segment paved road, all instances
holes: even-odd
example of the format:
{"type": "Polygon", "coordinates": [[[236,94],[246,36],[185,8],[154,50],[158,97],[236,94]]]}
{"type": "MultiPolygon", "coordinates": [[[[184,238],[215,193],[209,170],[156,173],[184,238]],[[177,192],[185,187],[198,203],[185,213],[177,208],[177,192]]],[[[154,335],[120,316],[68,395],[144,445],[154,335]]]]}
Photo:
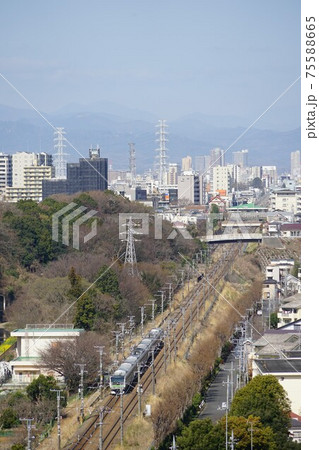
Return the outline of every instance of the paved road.
{"type": "MultiPolygon", "coordinates": [[[[226,369],[231,369],[231,362],[233,362],[233,366],[234,368],[238,366],[238,361],[234,358],[233,354],[231,354],[224,365],[224,368],[220,370],[215,379],[212,383],[207,392],[205,398],[205,405],[199,415],[199,419],[203,419],[210,418],[213,422],[217,421],[225,415],[225,410],[218,410],[218,407],[221,407],[223,402],[226,402],[226,385],[223,385],[223,381],[227,382],[227,377],[229,374],[229,380],[231,375],[231,371],[226,369]]],[[[236,375],[234,370],[233,375],[234,379],[234,383],[236,386],[236,375]]],[[[230,396],[231,387],[229,384],[229,398],[230,396]]]]}

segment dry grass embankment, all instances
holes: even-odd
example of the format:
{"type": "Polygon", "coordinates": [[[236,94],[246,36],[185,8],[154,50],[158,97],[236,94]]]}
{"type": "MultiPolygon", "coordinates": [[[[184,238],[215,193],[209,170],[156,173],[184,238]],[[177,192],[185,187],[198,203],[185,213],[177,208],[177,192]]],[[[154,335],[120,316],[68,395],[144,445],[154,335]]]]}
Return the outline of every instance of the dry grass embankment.
{"type": "MultiPolygon", "coordinates": [[[[177,420],[181,418],[191,402],[193,396],[199,390],[203,379],[214,364],[215,359],[219,356],[222,345],[232,334],[235,325],[246,311],[260,296],[262,275],[253,255],[245,255],[237,258],[234,262],[232,272],[238,274],[241,283],[230,283],[222,279],[216,287],[217,301],[206,322],[197,334],[192,345],[188,360],[184,359],[185,349],[191,344],[191,337],[189,332],[183,344],[179,346],[177,363],[168,367],[166,375],[161,377],[156,386],[157,395],[148,397],[145,403],[151,403],[152,413],[151,419],[136,419],[129,426],[124,438],[124,444],[121,448],[129,449],[133,448],[148,449],[152,443],[159,444],[167,435],[175,430],[177,420]]],[[[206,301],[206,306],[211,301],[212,297],[206,301]]]]}

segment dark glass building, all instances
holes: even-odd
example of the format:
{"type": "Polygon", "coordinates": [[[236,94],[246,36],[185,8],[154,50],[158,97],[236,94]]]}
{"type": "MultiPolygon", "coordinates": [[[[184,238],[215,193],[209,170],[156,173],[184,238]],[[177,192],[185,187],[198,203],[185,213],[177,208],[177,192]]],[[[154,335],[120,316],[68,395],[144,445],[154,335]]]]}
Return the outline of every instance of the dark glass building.
{"type": "Polygon", "coordinates": [[[105,190],[108,188],[108,158],[100,158],[100,148],[94,149],[89,150],[90,157],[88,159],[82,158],[79,159],[79,163],[67,163],[67,179],[57,179],[43,180],[43,199],[51,195],[60,193],[71,194],[84,191],[105,190]]]}

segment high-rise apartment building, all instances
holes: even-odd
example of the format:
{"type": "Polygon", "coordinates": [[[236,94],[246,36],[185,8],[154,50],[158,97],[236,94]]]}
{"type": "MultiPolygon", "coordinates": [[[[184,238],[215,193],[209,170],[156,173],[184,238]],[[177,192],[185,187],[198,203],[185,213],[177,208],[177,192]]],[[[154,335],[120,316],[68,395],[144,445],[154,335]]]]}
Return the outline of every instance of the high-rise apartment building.
{"type": "Polygon", "coordinates": [[[192,170],[192,160],[191,156],[187,156],[183,158],[182,159],[182,172],[188,171],[192,170]]]}
{"type": "Polygon", "coordinates": [[[206,175],[209,170],[210,166],[211,159],[210,155],[204,155],[200,156],[196,156],[195,159],[195,172],[199,173],[200,174],[204,174],[206,175]]]}
{"type": "Polygon", "coordinates": [[[12,187],[24,187],[24,168],[26,167],[37,166],[38,163],[37,154],[33,152],[18,152],[12,155],[12,187]]]}
{"type": "Polygon", "coordinates": [[[5,191],[5,200],[9,202],[16,202],[23,199],[30,199],[38,202],[42,200],[42,184],[43,180],[47,180],[52,178],[53,172],[53,166],[31,166],[29,167],[24,167],[24,180],[23,185],[17,186],[7,187],[5,191]]]}
{"type": "Polygon", "coordinates": [[[261,180],[262,176],[262,167],[260,166],[255,166],[251,167],[251,178],[252,180],[256,178],[260,178],[261,180]]]}
{"type": "Polygon", "coordinates": [[[179,169],[179,165],[176,163],[170,163],[168,168],[167,179],[167,185],[170,186],[177,186],[178,182],[179,169]]]}
{"type": "Polygon", "coordinates": [[[16,202],[22,199],[30,199],[38,202],[42,200],[42,182],[43,180],[52,178],[54,171],[52,164],[52,155],[43,152],[39,153],[19,152],[12,155],[12,182],[6,186],[3,196],[6,202],[16,202]]]}
{"type": "Polygon", "coordinates": [[[238,152],[233,152],[233,164],[236,165],[241,166],[239,167],[243,168],[248,166],[248,151],[246,148],[245,150],[237,151],[238,152]]]}
{"type": "Polygon", "coordinates": [[[226,196],[227,195],[229,194],[231,189],[232,171],[233,166],[217,166],[212,168],[213,174],[213,180],[211,186],[211,191],[215,193],[222,192],[224,192],[226,196]]]}
{"type": "Polygon", "coordinates": [[[294,152],[291,152],[291,176],[293,179],[297,179],[300,178],[301,174],[301,155],[299,150],[298,150],[294,152]]]}
{"type": "Polygon", "coordinates": [[[225,164],[225,151],[222,149],[218,147],[211,149],[211,153],[210,164],[211,167],[222,166],[226,165],[225,164]]]}
{"type": "Polygon", "coordinates": [[[12,155],[7,154],[3,153],[0,153],[0,192],[3,192],[6,187],[11,186],[12,186],[12,155]]]}

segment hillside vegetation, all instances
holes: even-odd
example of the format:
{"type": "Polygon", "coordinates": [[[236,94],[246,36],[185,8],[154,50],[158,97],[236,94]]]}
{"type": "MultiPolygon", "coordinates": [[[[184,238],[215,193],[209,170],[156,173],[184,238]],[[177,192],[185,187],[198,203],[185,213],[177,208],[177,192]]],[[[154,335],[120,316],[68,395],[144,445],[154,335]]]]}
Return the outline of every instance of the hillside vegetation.
{"type": "MultiPolygon", "coordinates": [[[[69,309],[59,322],[71,322],[88,330],[104,332],[112,328],[114,322],[131,315],[138,317],[139,307],[145,303],[170,281],[176,283],[182,263],[178,251],[190,258],[201,245],[197,240],[186,240],[178,234],[175,239],[166,239],[172,231],[171,223],[163,222],[163,239],[154,239],[154,214],[151,209],[137,203],[129,201],[109,191],[77,194],[73,196],[61,195],[46,199],[40,205],[30,200],[21,201],[16,204],[0,204],[0,291],[5,293],[10,302],[4,319],[14,326],[23,326],[27,323],[49,323],[57,319],[63,311],[69,309]],[[92,230],[90,222],[83,224],[80,230],[80,251],[61,243],[62,230],[60,228],[60,242],[52,241],[52,215],[71,202],[97,211],[97,235],[84,244],[83,237],[92,230]],[[119,213],[150,213],[150,234],[138,236],[136,244],[136,253],[140,278],[129,277],[124,269],[124,258],[126,243],[119,234],[119,213]],[[76,300],[93,282],[94,284],[81,298],[77,303],[76,300]]],[[[69,227],[72,233],[72,221],[69,227]]]]}

